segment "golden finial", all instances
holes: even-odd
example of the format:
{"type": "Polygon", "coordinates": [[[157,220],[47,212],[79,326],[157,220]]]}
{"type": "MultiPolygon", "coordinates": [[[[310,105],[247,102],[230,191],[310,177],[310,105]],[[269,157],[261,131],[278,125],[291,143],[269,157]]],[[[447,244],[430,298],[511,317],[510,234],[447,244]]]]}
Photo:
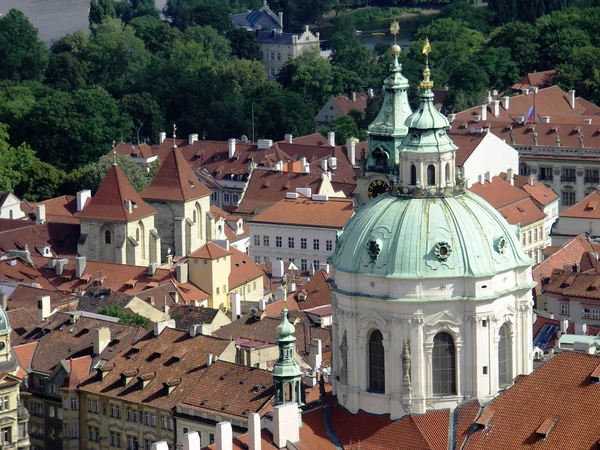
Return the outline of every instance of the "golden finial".
{"type": "Polygon", "coordinates": [[[428,58],[431,51],[431,47],[428,38],[426,38],[422,51],[422,53],[425,57],[425,68],[423,72],[423,79],[420,83],[420,89],[432,89],[434,84],[430,79],[430,72],[428,58]]]}
{"type": "Polygon", "coordinates": [[[401,49],[399,45],[398,47],[396,40],[396,37],[399,32],[400,26],[399,28],[399,23],[395,20],[391,23],[390,27],[390,31],[391,33],[394,37],[394,43],[391,49],[391,53],[392,55],[396,55],[400,54],[401,49]]]}

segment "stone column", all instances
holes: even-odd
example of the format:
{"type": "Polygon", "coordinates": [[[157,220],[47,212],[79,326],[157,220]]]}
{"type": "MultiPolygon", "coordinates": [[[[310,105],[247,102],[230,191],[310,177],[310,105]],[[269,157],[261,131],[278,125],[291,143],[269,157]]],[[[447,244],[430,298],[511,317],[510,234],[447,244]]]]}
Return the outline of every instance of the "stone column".
{"type": "Polygon", "coordinates": [[[463,342],[457,339],[455,343],[456,355],[456,395],[461,396],[463,390],[461,384],[462,366],[461,361],[462,363],[462,352],[463,342]]]}
{"type": "Polygon", "coordinates": [[[392,370],[393,360],[394,359],[392,353],[394,347],[389,338],[389,333],[385,333],[384,338],[382,342],[384,350],[384,382],[385,387],[384,393],[388,395],[393,393],[393,378],[392,374],[398,373],[392,370]]]}

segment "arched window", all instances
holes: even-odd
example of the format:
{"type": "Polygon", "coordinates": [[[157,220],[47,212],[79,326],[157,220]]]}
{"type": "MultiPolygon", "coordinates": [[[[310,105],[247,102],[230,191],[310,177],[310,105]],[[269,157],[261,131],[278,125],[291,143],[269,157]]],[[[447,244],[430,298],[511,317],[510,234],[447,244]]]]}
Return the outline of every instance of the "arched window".
{"type": "Polygon", "coordinates": [[[499,330],[498,360],[498,371],[499,387],[502,388],[512,384],[511,349],[510,334],[509,325],[505,323],[499,330]]]}
{"type": "Polygon", "coordinates": [[[413,163],[411,166],[410,184],[412,185],[416,185],[417,176],[417,172],[416,167],[413,163]]]}
{"type": "Polygon", "coordinates": [[[197,221],[197,214],[195,209],[193,212],[193,223],[196,223],[197,221]]]}
{"type": "Polygon", "coordinates": [[[111,244],[111,234],[110,230],[106,230],[105,233],[105,244],[111,244]]]}
{"type": "Polygon", "coordinates": [[[435,166],[433,165],[429,165],[427,168],[427,185],[434,185],[436,184],[435,175],[435,166]]]}
{"type": "Polygon", "coordinates": [[[195,203],[194,218],[194,223],[196,223],[196,216],[197,218],[197,235],[199,239],[202,239],[202,211],[200,206],[199,203],[195,203]]]}
{"type": "Polygon", "coordinates": [[[14,215],[13,214],[13,210],[11,210],[13,209],[9,210],[9,219],[13,219],[14,215]]]}
{"type": "Polygon", "coordinates": [[[136,239],[140,245],[141,249],[141,258],[144,259],[146,258],[146,242],[145,229],[143,223],[139,220],[138,225],[138,226],[136,230],[136,239]]]}
{"type": "Polygon", "coordinates": [[[373,330],[369,337],[369,347],[368,351],[369,369],[369,391],[377,393],[385,393],[385,360],[382,333],[378,330],[373,330]]]}
{"type": "Polygon", "coordinates": [[[136,230],[136,241],[139,242],[140,240],[140,230],[138,227],[136,230]]]}
{"type": "Polygon", "coordinates": [[[441,332],[435,335],[432,359],[433,391],[433,395],[456,395],[456,390],[455,346],[452,336],[446,332],[441,332]]]}
{"type": "Polygon", "coordinates": [[[446,181],[452,181],[451,178],[450,163],[446,163],[445,169],[445,173],[446,181]]]}

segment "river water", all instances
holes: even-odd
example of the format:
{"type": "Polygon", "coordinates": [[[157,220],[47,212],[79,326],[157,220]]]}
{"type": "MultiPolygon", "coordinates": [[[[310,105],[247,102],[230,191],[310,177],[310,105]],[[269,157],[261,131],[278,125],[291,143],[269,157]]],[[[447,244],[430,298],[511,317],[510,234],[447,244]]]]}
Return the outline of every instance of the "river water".
{"type": "MultiPolygon", "coordinates": [[[[12,8],[22,11],[39,30],[39,38],[45,42],[49,43],[53,40],[80,29],[88,29],[88,12],[90,0],[0,0],[0,14],[5,14],[12,8]]],[[[158,9],[162,9],[166,5],[166,0],[154,0],[158,9]]]]}

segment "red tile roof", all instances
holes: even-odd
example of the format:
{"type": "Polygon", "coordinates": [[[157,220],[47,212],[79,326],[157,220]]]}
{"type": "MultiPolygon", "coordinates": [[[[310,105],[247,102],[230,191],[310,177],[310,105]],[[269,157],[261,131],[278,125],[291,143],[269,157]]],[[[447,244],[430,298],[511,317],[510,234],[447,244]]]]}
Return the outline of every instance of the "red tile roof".
{"type": "Polygon", "coordinates": [[[27,370],[31,370],[31,365],[32,359],[38,342],[30,342],[30,343],[19,345],[13,345],[12,348],[14,352],[18,359],[20,366],[27,370]]]}
{"type": "Polygon", "coordinates": [[[243,285],[248,282],[263,276],[263,272],[246,253],[242,252],[234,247],[230,247],[231,259],[231,270],[228,281],[230,290],[243,285]]]}
{"type": "Polygon", "coordinates": [[[547,71],[535,72],[527,74],[514,84],[512,85],[511,89],[516,90],[533,87],[543,88],[548,86],[550,84],[551,80],[556,74],[556,70],[549,70],[547,71]]]}
{"type": "Polygon", "coordinates": [[[471,432],[464,446],[465,450],[477,449],[496,450],[531,448],[543,450],[567,449],[580,450],[597,448],[600,435],[597,427],[600,410],[600,392],[598,384],[593,383],[590,376],[600,364],[599,356],[570,352],[562,352],[528,376],[490,402],[486,408],[494,411],[486,429],[471,432]],[[546,437],[535,434],[537,429],[549,419],[559,418],[546,437]]]}
{"type": "Polygon", "coordinates": [[[129,144],[121,142],[115,146],[107,156],[112,156],[115,151],[117,155],[124,156],[129,156],[137,158],[147,159],[151,158],[155,156],[153,152],[151,147],[144,143],[137,145],[129,144]]]}
{"type": "Polygon", "coordinates": [[[24,250],[27,245],[32,257],[36,256],[43,256],[76,255],[77,242],[79,235],[79,225],[62,223],[54,223],[35,224],[29,221],[8,221],[0,219],[0,224],[5,224],[5,229],[0,232],[0,251],[8,252],[10,250],[24,250]],[[51,250],[50,254],[43,253],[48,245],[51,250]],[[4,222],[12,222],[11,225],[4,222]],[[18,224],[13,222],[21,222],[18,224]]]}
{"type": "MultiPolygon", "coordinates": [[[[330,148],[327,138],[323,137],[320,133],[315,133],[307,135],[293,138],[293,144],[299,145],[322,146],[329,146],[330,148]]],[[[286,143],[287,141],[283,140],[278,142],[278,144],[286,143]]]]}
{"type": "MultiPolygon", "coordinates": [[[[29,204],[34,212],[35,212],[37,205],[41,204],[45,205],[46,211],[46,218],[47,222],[78,224],[80,223],[79,219],[74,215],[77,213],[77,197],[75,196],[64,195],[62,196],[42,201],[42,202],[29,204]]],[[[91,200],[91,196],[86,202],[84,206],[88,205],[91,200]]]]}
{"type": "Polygon", "coordinates": [[[292,310],[299,311],[300,309],[296,301],[293,296],[288,296],[287,301],[281,300],[275,301],[267,304],[265,308],[265,314],[269,317],[281,317],[284,308],[286,308],[290,311],[292,310]]]}
{"type": "Polygon", "coordinates": [[[595,252],[587,235],[582,233],[566,242],[555,252],[550,256],[533,268],[533,278],[537,283],[535,290],[535,295],[540,295],[542,287],[541,283],[542,279],[550,277],[554,270],[558,269],[562,269],[566,266],[572,266],[581,261],[581,259],[586,252],[595,252]]]}
{"type": "Polygon", "coordinates": [[[348,114],[351,110],[355,110],[362,111],[366,110],[367,105],[368,95],[364,94],[355,94],[355,101],[352,100],[352,97],[347,96],[343,96],[333,97],[333,100],[342,114],[344,115],[348,114]]]}
{"type": "Polygon", "coordinates": [[[82,219],[128,222],[155,214],[156,210],[148,205],[135,190],[127,178],[122,171],[117,165],[112,165],[92,200],[82,211],[75,214],[75,217],[82,219]],[[134,203],[132,212],[128,213],[125,203],[127,199],[134,203]]]}
{"type": "MultiPolygon", "coordinates": [[[[523,190],[529,194],[533,200],[544,207],[550,203],[558,199],[560,197],[551,188],[539,181],[534,180],[532,185],[530,177],[522,175],[513,175],[514,186],[523,190]]],[[[506,173],[501,173],[499,178],[506,180],[506,173]]]]}
{"type": "Polygon", "coordinates": [[[308,310],[327,305],[331,305],[331,287],[327,282],[330,275],[323,270],[320,270],[303,286],[296,292],[287,298],[293,298],[297,303],[299,310],[308,310]]]}
{"type": "Polygon", "coordinates": [[[469,190],[483,198],[495,208],[498,209],[528,198],[528,194],[507,182],[499,177],[492,177],[492,182],[485,181],[483,183],[473,183],[469,190]]]}
{"type": "Polygon", "coordinates": [[[7,311],[9,322],[11,326],[11,342],[18,342],[19,338],[36,327],[38,323],[37,314],[33,314],[28,310],[22,308],[20,309],[14,309],[7,311]]]}
{"type": "Polygon", "coordinates": [[[480,144],[484,138],[486,134],[468,134],[457,134],[452,136],[452,141],[458,146],[458,150],[456,152],[456,166],[462,167],[474,151],[480,144]]]}
{"type": "Polygon", "coordinates": [[[251,223],[261,223],[304,226],[326,228],[342,229],[354,213],[353,206],[353,200],[342,198],[331,198],[326,201],[315,200],[303,197],[295,199],[287,199],[281,200],[272,206],[250,219],[251,223]]]}
{"type": "Polygon", "coordinates": [[[210,195],[212,191],[199,181],[188,163],[183,156],[180,150],[176,148],[169,151],[162,163],[161,167],[149,186],[143,190],[140,194],[142,198],[147,199],[170,201],[185,202],[210,195]]]}
{"type": "Polygon", "coordinates": [[[548,293],[557,294],[566,299],[570,299],[574,297],[580,299],[591,299],[600,300],[600,272],[597,267],[586,272],[574,272],[570,269],[559,271],[554,271],[549,281],[543,286],[543,290],[548,293]]]}
{"type": "Polygon", "coordinates": [[[1,280],[9,284],[22,284],[30,286],[38,286],[44,289],[51,290],[56,290],[50,280],[43,276],[37,268],[18,257],[15,257],[0,261],[0,280],[1,280]]]}
{"type": "Polygon", "coordinates": [[[559,217],[577,218],[586,219],[600,219],[600,191],[595,190],[566,210],[559,213],[559,217]]]}
{"type": "Polygon", "coordinates": [[[72,372],[81,380],[88,376],[91,368],[92,358],[88,355],[83,356],[75,358],[68,360],[68,364],[72,372]]]}
{"type": "Polygon", "coordinates": [[[220,246],[212,242],[208,242],[208,243],[198,249],[189,255],[189,258],[198,258],[202,259],[213,260],[217,259],[231,255],[233,250],[227,250],[220,246]]]}

